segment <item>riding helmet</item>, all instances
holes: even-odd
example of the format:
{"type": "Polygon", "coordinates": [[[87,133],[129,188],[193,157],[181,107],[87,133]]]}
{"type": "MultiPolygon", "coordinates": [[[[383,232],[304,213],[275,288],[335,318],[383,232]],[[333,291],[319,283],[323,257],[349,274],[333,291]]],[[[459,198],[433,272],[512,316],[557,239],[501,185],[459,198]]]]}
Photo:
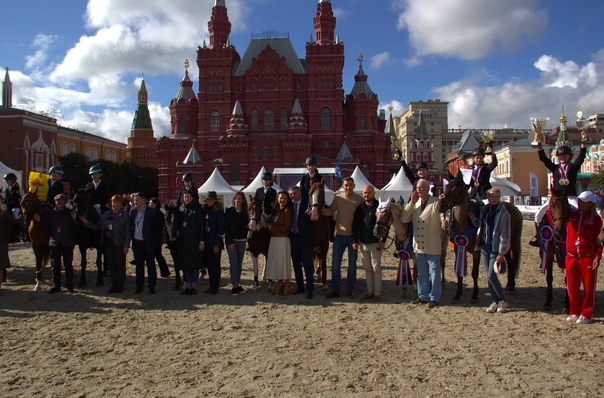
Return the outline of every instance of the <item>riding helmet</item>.
{"type": "Polygon", "coordinates": [[[182,179],[183,183],[185,181],[193,181],[193,174],[191,172],[187,172],[183,174],[182,179]]]}
{"type": "Polygon", "coordinates": [[[50,168],[48,174],[51,175],[55,173],[62,175],[64,174],[62,167],[58,166],[55,165],[50,168]]]}
{"type": "Polygon", "coordinates": [[[571,148],[567,146],[560,146],[556,151],[556,156],[559,156],[565,154],[572,156],[573,154],[573,152],[571,148]]]}
{"type": "Polygon", "coordinates": [[[101,174],[103,172],[100,166],[98,164],[91,167],[90,167],[89,171],[89,175],[91,175],[97,173],[101,174]]]}
{"type": "Polygon", "coordinates": [[[477,148],[473,150],[472,155],[473,156],[485,156],[485,150],[481,148],[477,148]]]}
{"type": "Polygon", "coordinates": [[[429,168],[427,163],[422,161],[417,163],[416,170],[424,169],[428,170],[429,168]]]}
{"type": "Polygon", "coordinates": [[[305,164],[308,165],[317,165],[317,160],[315,156],[309,156],[306,160],[305,164]]]}
{"type": "Polygon", "coordinates": [[[10,181],[8,180],[14,181],[18,180],[17,179],[16,175],[13,173],[9,173],[4,176],[4,181],[10,181]]]}
{"type": "Polygon", "coordinates": [[[272,179],[272,173],[268,172],[264,172],[262,175],[262,180],[268,180],[272,179]]]}

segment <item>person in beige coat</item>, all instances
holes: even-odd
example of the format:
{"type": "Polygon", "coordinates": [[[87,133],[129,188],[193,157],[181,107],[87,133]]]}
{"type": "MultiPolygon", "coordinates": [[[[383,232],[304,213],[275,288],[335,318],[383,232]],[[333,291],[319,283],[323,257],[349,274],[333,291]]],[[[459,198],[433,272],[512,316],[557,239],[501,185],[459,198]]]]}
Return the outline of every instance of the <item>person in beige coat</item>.
{"type": "Polygon", "coordinates": [[[422,304],[428,303],[429,309],[438,306],[441,295],[441,279],[440,258],[442,254],[441,240],[433,237],[440,237],[442,221],[439,211],[441,200],[429,195],[430,186],[427,180],[418,180],[416,190],[412,193],[410,201],[405,207],[401,215],[401,222],[413,222],[414,231],[413,238],[413,247],[416,257],[416,263],[418,270],[418,298],[411,303],[422,304]],[[430,278],[432,282],[430,287],[430,278]]]}

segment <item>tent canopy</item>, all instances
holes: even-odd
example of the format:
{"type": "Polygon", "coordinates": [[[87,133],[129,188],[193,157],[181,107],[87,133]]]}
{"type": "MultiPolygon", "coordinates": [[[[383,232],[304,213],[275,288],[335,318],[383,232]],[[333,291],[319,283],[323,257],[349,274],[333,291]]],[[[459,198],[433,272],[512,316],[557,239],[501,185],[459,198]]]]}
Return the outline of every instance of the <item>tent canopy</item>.
{"type": "MultiPolygon", "coordinates": [[[[266,171],[265,167],[263,166],[256,177],[254,179],[249,185],[242,190],[245,194],[252,195],[254,195],[257,189],[264,186],[263,185],[262,180],[262,176],[266,171]]],[[[278,185],[274,183],[273,183],[272,187],[278,192],[281,192],[283,189],[278,185]]]]}
{"type": "Polygon", "coordinates": [[[383,200],[388,199],[386,198],[391,197],[397,200],[398,196],[402,196],[406,200],[411,194],[413,190],[413,186],[405,174],[402,165],[399,171],[392,179],[381,191],[382,192],[381,196],[383,200]]]}
{"type": "Polygon", "coordinates": [[[209,191],[215,191],[218,196],[222,196],[223,203],[226,207],[231,206],[232,198],[236,192],[231,186],[224,178],[221,174],[217,167],[216,167],[211,175],[202,186],[198,188],[198,193],[200,197],[200,200],[206,196],[209,191]]]}

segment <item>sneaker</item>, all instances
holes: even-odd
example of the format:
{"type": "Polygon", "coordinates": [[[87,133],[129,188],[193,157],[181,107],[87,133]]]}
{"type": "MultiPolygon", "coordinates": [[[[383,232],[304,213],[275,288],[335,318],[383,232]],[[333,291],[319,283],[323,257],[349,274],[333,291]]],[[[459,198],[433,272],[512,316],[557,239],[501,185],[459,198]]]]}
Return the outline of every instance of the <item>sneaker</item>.
{"type": "Polygon", "coordinates": [[[411,300],[411,304],[425,304],[428,302],[420,298],[418,298],[416,299],[412,301],[411,300]]]}
{"type": "Polygon", "coordinates": [[[329,291],[325,296],[326,299],[330,299],[338,297],[340,297],[340,293],[332,291],[329,291]]]}
{"type": "Polygon", "coordinates": [[[430,309],[438,306],[439,304],[439,302],[435,300],[430,300],[430,302],[428,304],[428,308],[430,308],[430,309]]]}
{"type": "Polygon", "coordinates": [[[488,313],[496,313],[498,309],[498,303],[494,302],[486,309],[487,314],[488,313]]]}
{"type": "Polygon", "coordinates": [[[354,292],[349,292],[348,291],[347,296],[349,299],[354,299],[355,297],[354,292]]]}
{"type": "Polygon", "coordinates": [[[509,307],[508,303],[506,301],[503,301],[499,302],[497,310],[498,313],[503,313],[507,312],[507,311],[509,307]]]}
{"type": "Polygon", "coordinates": [[[187,288],[184,289],[181,293],[181,295],[190,295],[191,291],[191,289],[187,287],[187,288]]]}
{"type": "Polygon", "coordinates": [[[239,293],[244,292],[244,290],[243,286],[239,285],[237,288],[237,292],[239,293]]]}
{"type": "Polygon", "coordinates": [[[231,291],[231,294],[235,296],[239,294],[239,291],[237,287],[233,287],[231,291]]]}
{"type": "Polygon", "coordinates": [[[374,294],[367,293],[359,300],[364,301],[366,301],[374,299],[374,294]]]}
{"type": "Polygon", "coordinates": [[[565,319],[569,322],[576,323],[579,318],[579,316],[575,315],[570,315],[565,319]]]}
{"type": "Polygon", "coordinates": [[[539,247],[539,244],[537,236],[534,236],[529,243],[530,246],[535,247],[539,247]]]}
{"type": "Polygon", "coordinates": [[[588,324],[592,322],[592,319],[586,318],[585,316],[581,316],[577,319],[576,324],[588,324]]]}
{"type": "Polygon", "coordinates": [[[61,288],[57,287],[55,287],[51,288],[48,292],[50,294],[52,294],[61,292],[61,288]]]}

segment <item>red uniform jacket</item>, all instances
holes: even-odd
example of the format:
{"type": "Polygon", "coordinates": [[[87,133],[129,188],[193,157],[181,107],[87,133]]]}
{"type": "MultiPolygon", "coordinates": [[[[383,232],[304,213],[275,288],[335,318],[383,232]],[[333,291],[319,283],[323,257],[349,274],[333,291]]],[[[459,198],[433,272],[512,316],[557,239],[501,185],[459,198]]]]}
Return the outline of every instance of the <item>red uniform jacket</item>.
{"type": "Polygon", "coordinates": [[[589,210],[584,212],[576,211],[570,211],[569,220],[567,224],[567,237],[566,241],[567,251],[567,255],[573,257],[602,257],[602,247],[596,241],[602,227],[602,219],[597,215],[592,216],[591,208],[589,210]]]}

